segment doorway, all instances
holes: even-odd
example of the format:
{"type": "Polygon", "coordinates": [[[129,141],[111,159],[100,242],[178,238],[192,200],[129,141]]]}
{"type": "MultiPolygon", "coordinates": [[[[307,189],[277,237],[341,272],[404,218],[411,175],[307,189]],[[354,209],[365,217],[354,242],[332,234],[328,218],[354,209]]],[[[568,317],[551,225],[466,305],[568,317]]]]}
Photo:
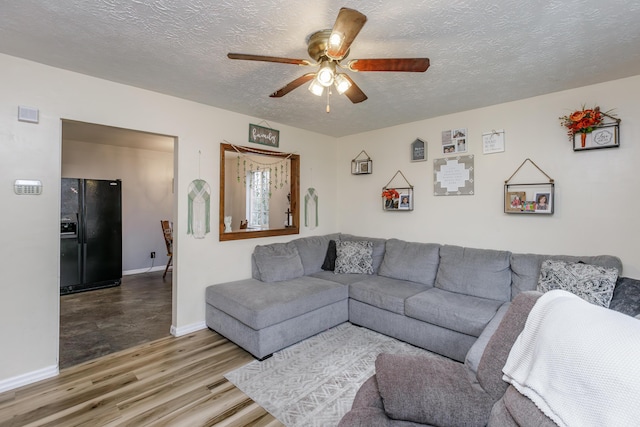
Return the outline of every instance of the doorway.
{"type": "Polygon", "coordinates": [[[173,299],[172,276],[162,277],[168,258],[160,220],[173,221],[174,193],[173,189],[176,137],[129,129],[62,119],[61,178],[81,178],[101,180],[122,180],[122,264],[123,276],[121,286],[61,296],[60,305],[60,334],[59,363],[61,368],[68,367],[69,346],[86,350],[87,355],[70,359],[80,360],[84,357],[99,356],[123,349],[123,345],[133,346],[159,338],[158,333],[170,334],[173,299]],[[144,318],[154,317],[153,310],[144,311],[147,306],[166,312],[168,303],[168,316],[155,319],[157,326],[151,329],[143,324],[144,318]]]}

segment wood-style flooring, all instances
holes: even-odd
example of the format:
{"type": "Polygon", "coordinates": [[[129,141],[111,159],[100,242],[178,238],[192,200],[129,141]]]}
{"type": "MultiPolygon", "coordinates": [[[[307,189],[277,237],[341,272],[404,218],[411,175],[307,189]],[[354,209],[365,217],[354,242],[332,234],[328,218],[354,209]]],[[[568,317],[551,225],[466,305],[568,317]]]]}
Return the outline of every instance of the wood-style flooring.
{"type": "Polygon", "coordinates": [[[60,356],[59,365],[61,369],[170,335],[172,304],[172,291],[171,274],[163,280],[161,271],[124,276],[120,286],[60,296],[60,356]]]}
{"type": "Polygon", "coordinates": [[[281,426],[283,425],[224,378],[224,374],[253,360],[251,355],[211,330],[202,330],[182,337],[167,337],[65,369],[56,377],[0,394],[0,426],[224,426],[281,426]]]}

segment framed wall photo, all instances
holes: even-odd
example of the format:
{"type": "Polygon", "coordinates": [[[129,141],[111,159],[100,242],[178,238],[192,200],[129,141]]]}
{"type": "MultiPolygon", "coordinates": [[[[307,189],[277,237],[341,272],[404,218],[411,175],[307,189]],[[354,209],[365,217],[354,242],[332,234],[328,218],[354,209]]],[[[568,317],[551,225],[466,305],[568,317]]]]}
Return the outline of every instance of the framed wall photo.
{"type": "Polygon", "coordinates": [[[535,205],[535,212],[551,212],[551,206],[552,200],[550,192],[537,192],[534,197],[535,205]]]}
{"type": "Polygon", "coordinates": [[[398,209],[403,210],[409,210],[413,208],[412,203],[412,198],[410,194],[406,193],[401,193],[399,196],[399,200],[398,209]]]}
{"type": "Polygon", "coordinates": [[[526,200],[526,191],[512,191],[506,193],[505,202],[505,212],[518,212],[524,210],[524,204],[526,200]]]}
{"type": "Polygon", "coordinates": [[[413,142],[411,144],[411,162],[426,161],[427,159],[427,147],[426,143],[422,140],[418,138],[413,142]]]}
{"type": "Polygon", "coordinates": [[[597,127],[590,133],[576,133],[574,136],[574,142],[573,151],[579,151],[606,148],[619,147],[619,123],[614,123],[597,127]]]}

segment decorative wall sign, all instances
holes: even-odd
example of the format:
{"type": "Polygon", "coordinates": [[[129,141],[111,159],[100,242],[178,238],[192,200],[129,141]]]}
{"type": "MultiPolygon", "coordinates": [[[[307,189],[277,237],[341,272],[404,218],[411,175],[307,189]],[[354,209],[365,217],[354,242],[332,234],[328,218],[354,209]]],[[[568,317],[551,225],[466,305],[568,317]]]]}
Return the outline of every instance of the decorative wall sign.
{"type": "Polygon", "coordinates": [[[277,130],[253,124],[249,124],[249,142],[251,142],[274,147],[279,147],[279,130],[277,130]]]}
{"type": "Polygon", "coordinates": [[[467,128],[458,128],[456,129],[442,131],[442,154],[453,154],[467,152],[467,128]]]}
{"type": "Polygon", "coordinates": [[[466,156],[460,156],[453,158],[434,159],[434,195],[439,196],[464,195],[474,195],[474,155],[468,155],[466,156]]]}
{"type": "Polygon", "coordinates": [[[483,153],[486,154],[496,153],[505,151],[504,130],[492,130],[491,132],[487,132],[482,134],[483,146],[483,153]]]}
{"type": "Polygon", "coordinates": [[[423,161],[427,161],[427,143],[422,140],[418,138],[411,144],[411,162],[423,161]]]}
{"type": "Polygon", "coordinates": [[[578,151],[589,150],[601,148],[606,148],[619,147],[619,122],[595,127],[593,131],[589,133],[576,133],[573,137],[574,143],[573,150],[578,151]]]}

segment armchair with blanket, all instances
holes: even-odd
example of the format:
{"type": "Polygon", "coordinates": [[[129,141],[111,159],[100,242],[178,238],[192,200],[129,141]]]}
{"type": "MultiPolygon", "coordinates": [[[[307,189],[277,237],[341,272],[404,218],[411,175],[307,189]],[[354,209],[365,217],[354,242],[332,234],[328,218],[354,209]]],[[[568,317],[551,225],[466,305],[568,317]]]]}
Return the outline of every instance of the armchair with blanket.
{"type": "MultiPolygon", "coordinates": [[[[525,325],[528,314],[541,294],[531,291],[519,294],[514,300],[486,346],[475,373],[466,365],[449,359],[429,359],[415,356],[380,354],[376,361],[376,374],[364,383],[356,395],[351,411],[341,420],[339,427],[390,427],[429,426],[487,426],[493,405],[505,394],[509,384],[502,380],[502,370],[513,344],[525,325]]],[[[555,425],[547,418],[540,426],[555,425]]]]}

